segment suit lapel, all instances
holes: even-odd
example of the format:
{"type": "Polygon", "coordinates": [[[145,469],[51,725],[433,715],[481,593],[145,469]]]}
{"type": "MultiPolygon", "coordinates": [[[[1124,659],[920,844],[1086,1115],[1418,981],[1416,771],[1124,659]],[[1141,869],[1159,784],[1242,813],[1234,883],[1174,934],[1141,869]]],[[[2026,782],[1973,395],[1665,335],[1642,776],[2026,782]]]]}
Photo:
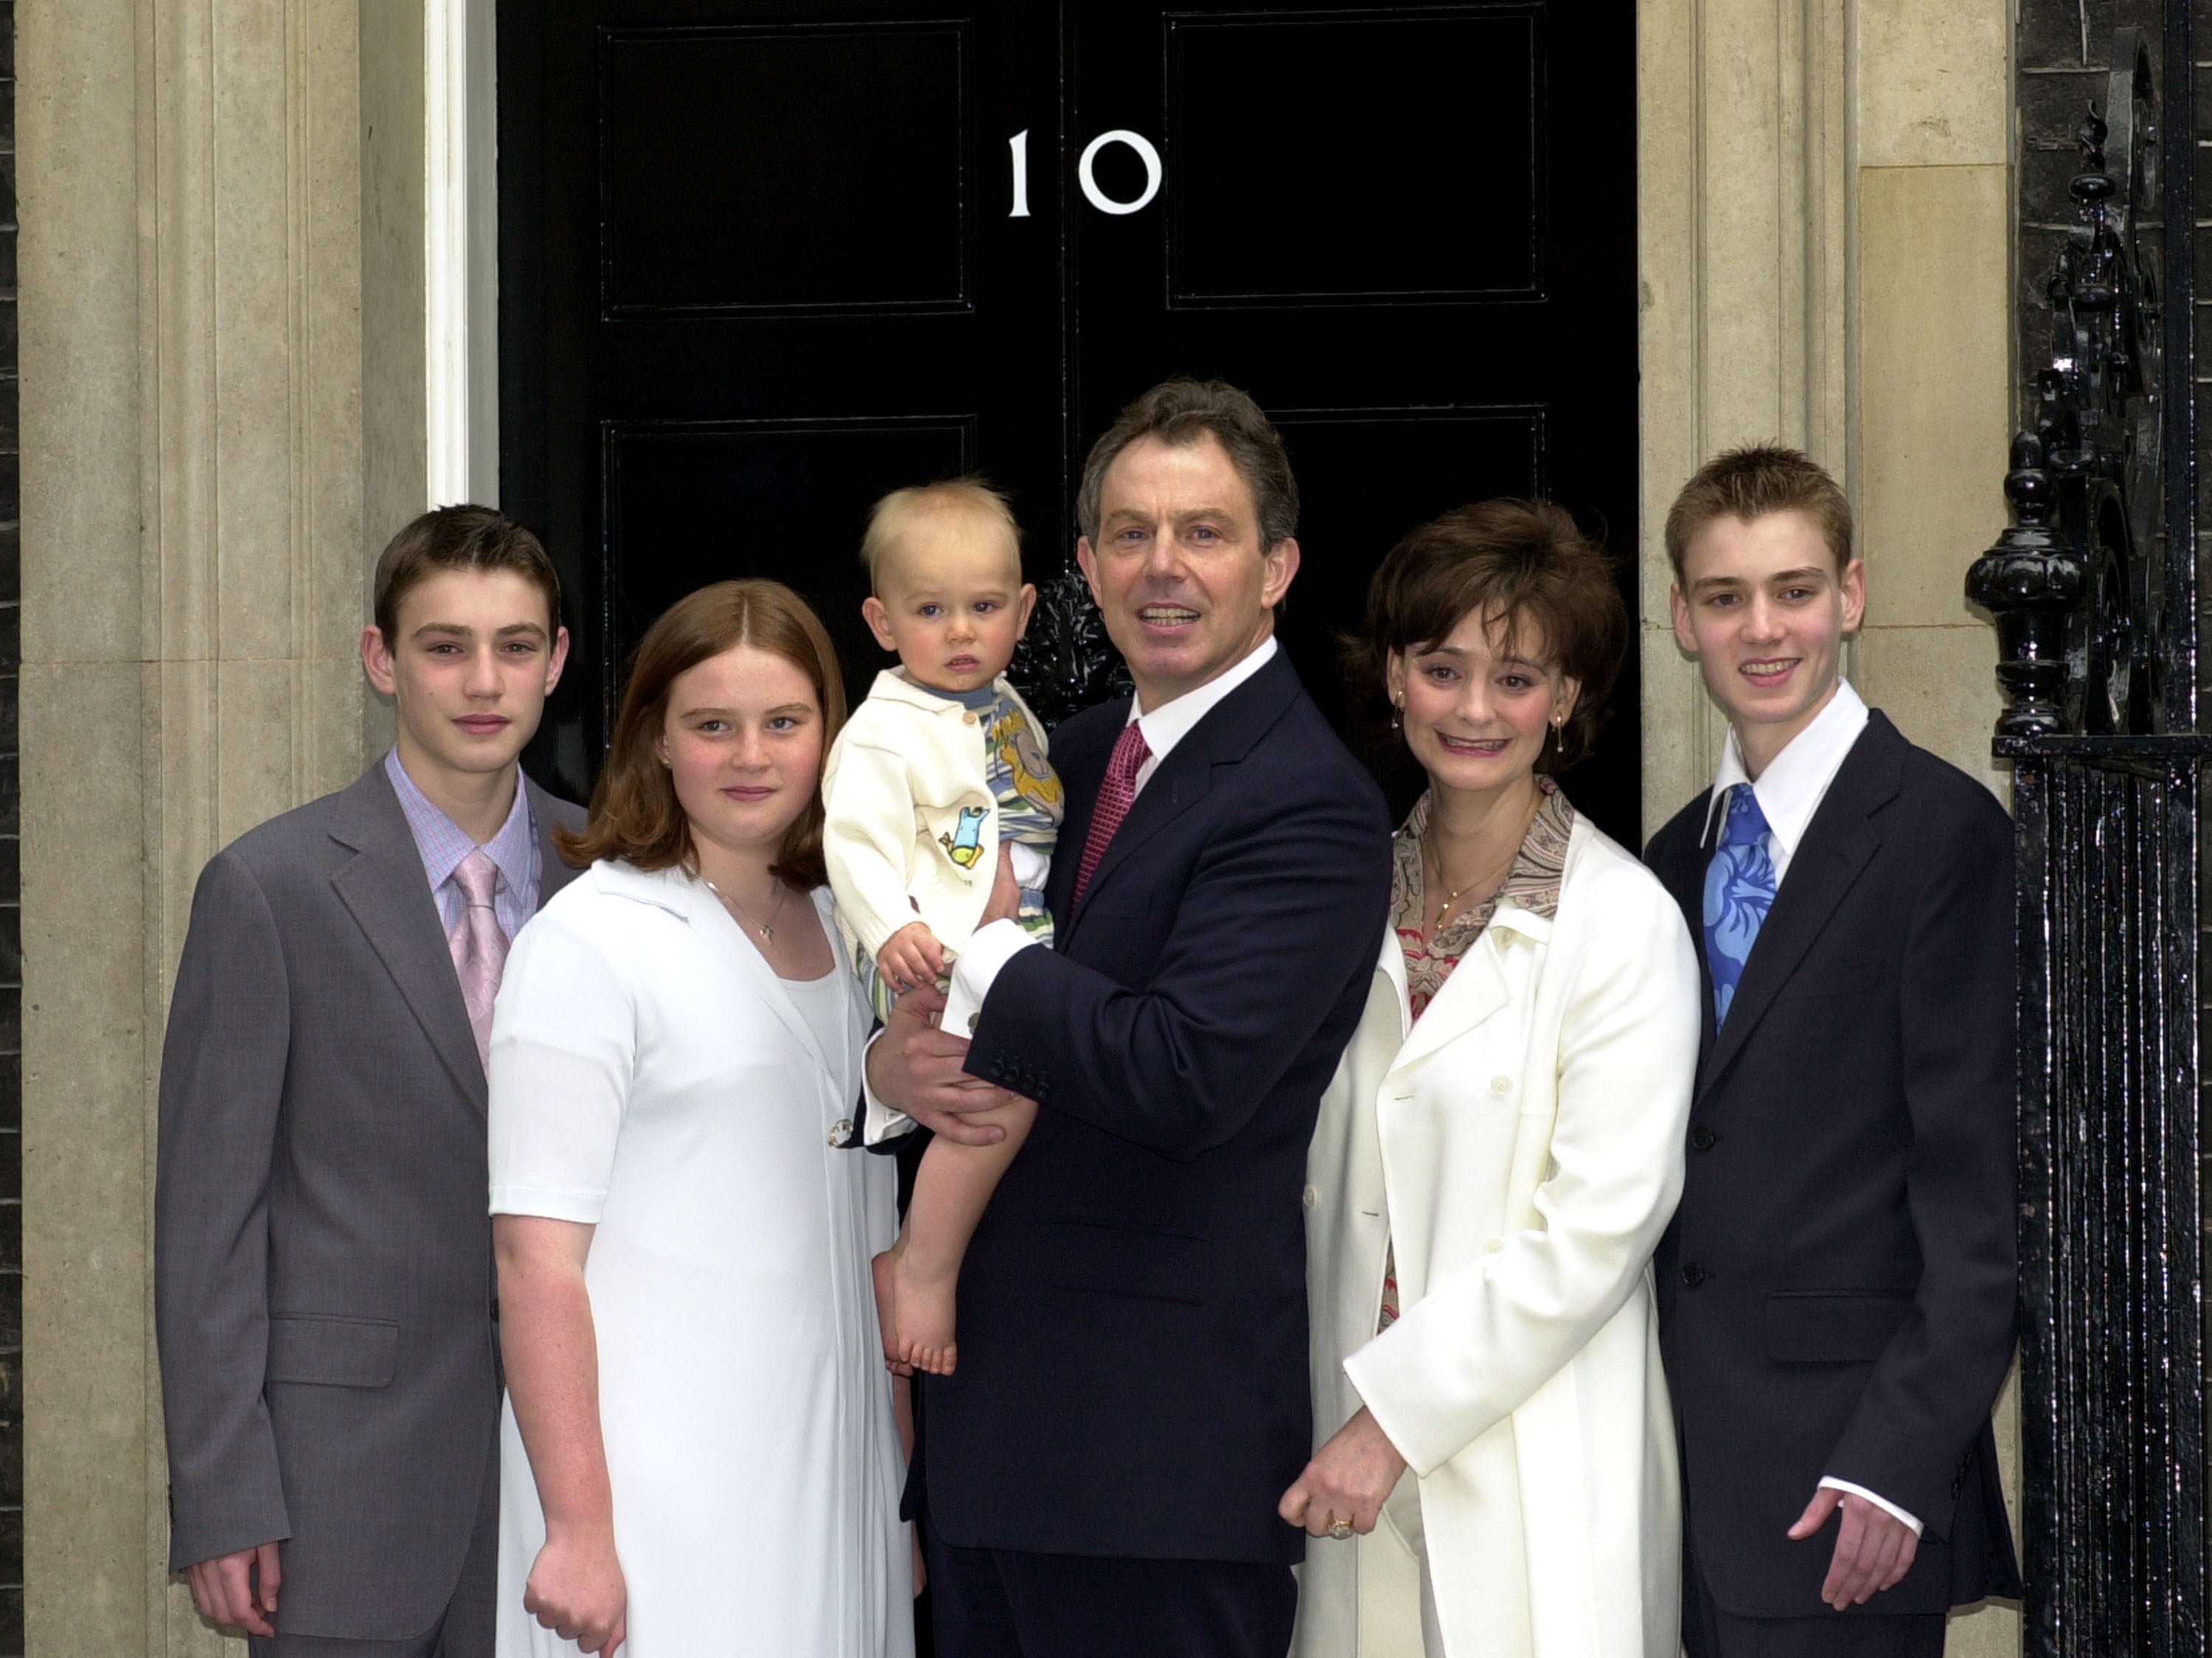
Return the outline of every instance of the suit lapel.
{"type": "Polygon", "coordinates": [[[1417,1063],[1455,1038],[1485,1021],[1509,1002],[1509,988],[1500,955],[1503,942],[1494,921],[1465,954],[1413,1026],[1390,1069],[1393,1072],[1417,1063]]]}
{"type": "Polygon", "coordinates": [[[356,853],[332,875],[332,887],[384,965],[465,1096],[480,1114],[486,1108],[486,1082],[457,975],[418,849],[380,760],[344,793],[331,827],[331,837],[356,853]]]}
{"type": "MultiPolygon", "coordinates": [[[[1715,1045],[1714,997],[1703,920],[1703,889],[1707,855],[1699,835],[1692,835],[1679,851],[1671,844],[1657,846],[1654,869],[1680,909],[1691,934],[1699,968],[1701,1033],[1699,1048],[1702,1079],[1704,1061],[1710,1059],[1715,1045]]],[[[1699,799],[1692,821],[1701,830],[1710,811],[1711,790],[1699,799]]]]}
{"type": "MultiPolygon", "coordinates": [[[[1279,649],[1274,657],[1205,715],[1158,765],[1107,845],[1082,897],[1066,922],[1071,936],[1097,893],[1139,849],[1209,792],[1214,782],[1214,767],[1239,762],[1260,736],[1277,721],[1300,689],[1294,670],[1279,649]]],[[[1081,832],[1087,838],[1103,768],[1085,797],[1081,832]]],[[[1062,844],[1083,844],[1069,837],[1062,844]]]]}
{"type": "MultiPolygon", "coordinates": [[[[1723,1074],[1804,958],[1878,849],[1881,837],[1869,817],[1898,793],[1904,741],[1881,714],[1875,711],[1842,765],[1799,845],[1748,958],[1725,1025],[1706,1045],[1697,1084],[1700,1095],[1723,1074]]],[[[1707,1024],[1710,1031],[1711,999],[1708,972],[1705,998],[1707,1024]]],[[[1702,921],[1694,928],[1704,959],[1702,921]]]]}
{"type": "Polygon", "coordinates": [[[1104,851],[1070,919],[1071,934],[1109,875],[1146,841],[1203,796],[1212,788],[1212,760],[1197,740],[1206,722],[1202,722],[1162,762],[1138,795],[1104,851]]]}
{"type": "MultiPolygon", "coordinates": [[[[826,1071],[835,1071],[830,1056],[824,1053],[811,1025],[799,1011],[785,984],[718,897],[700,880],[675,869],[651,873],[635,871],[626,865],[609,865],[624,881],[636,881],[640,893],[682,917],[706,947],[742,979],[749,983],[797,1043],[826,1071]]],[[[833,973],[849,972],[834,924],[824,921],[831,940],[833,973]]],[[[820,911],[819,897],[811,896],[787,902],[783,914],[792,920],[800,918],[802,904],[820,911]]]]}
{"type": "Polygon", "coordinates": [[[553,838],[556,831],[562,826],[565,805],[534,783],[525,775],[522,780],[528,796],[539,855],[538,910],[580,872],[563,859],[553,838]]]}

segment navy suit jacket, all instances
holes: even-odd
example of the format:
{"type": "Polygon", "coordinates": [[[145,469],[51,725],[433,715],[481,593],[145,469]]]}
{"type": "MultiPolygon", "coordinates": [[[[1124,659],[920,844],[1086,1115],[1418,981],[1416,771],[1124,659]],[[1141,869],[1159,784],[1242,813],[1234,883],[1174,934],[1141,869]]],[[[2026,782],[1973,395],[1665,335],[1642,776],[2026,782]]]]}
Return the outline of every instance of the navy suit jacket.
{"type": "Polygon", "coordinates": [[[1302,1557],[1304,1533],[1279,1519],[1275,1505],[1310,1455],[1303,1189],[1319,1098],[1359,1016],[1387,917],[1390,832],[1382,798],[1278,656],[1226,697],[1158,764],[1104,854],[1079,905],[1070,902],[1100,783],[1130,705],[1120,699],[1070,719],[1051,743],[1069,804],[1047,893],[1057,928],[1054,948],[1019,951],[997,977],[976,1024],[967,1069],[1035,1098],[1043,1108],[975,1233],[961,1274],[958,1370],[928,1381],[925,1450],[928,1512],[939,1535],[953,1545],[1101,1557],[1285,1563],[1302,1557]]]}
{"type": "MultiPolygon", "coordinates": [[[[2015,1339],[2014,865],[2010,821],[1982,785],[1906,741],[1877,710],[1845,759],[1790,864],[1718,1035],[1705,975],[1705,1032],[1690,1122],[1684,1197],[1656,1260],[1663,1354],[1680,1432],[1689,1550],[1721,1608],[1746,1618],[1818,1617],[1838,1522],[1802,1543],[1784,1537],[1825,1476],[1859,1484],[1915,1515],[1926,1529],[1907,1576],[1851,1615],[1936,1612],[1991,1594],[2021,1593],[1989,1420],[2015,1339]]],[[[1705,795],[1653,838],[1646,859],[1680,902],[1704,960],[1705,795]]]]}

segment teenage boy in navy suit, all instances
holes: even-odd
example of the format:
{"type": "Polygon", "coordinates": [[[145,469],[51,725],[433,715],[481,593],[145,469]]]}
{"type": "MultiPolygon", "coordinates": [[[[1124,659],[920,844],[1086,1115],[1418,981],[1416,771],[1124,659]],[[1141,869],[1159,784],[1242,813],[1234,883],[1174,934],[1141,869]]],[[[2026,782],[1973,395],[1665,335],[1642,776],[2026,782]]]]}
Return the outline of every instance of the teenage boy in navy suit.
{"type": "Polygon", "coordinates": [[[2010,823],[1985,788],[1907,741],[1839,676],[1842,639],[1862,622],[1866,586],[1842,491],[1796,451],[1763,446],[1721,454],[1686,485],[1667,520],[1674,629],[1731,728],[1715,783],[1654,837],[1646,858],[1680,902],[1705,966],[1705,1027],[1691,1119],[1684,1198],[1657,1255],[1662,1341],[1680,1434],[1686,1503],[1684,1636],[1690,1658],[1941,1654],[1948,1607],[2020,1589],[1989,1418],[2015,1341],[2014,872],[2010,823]]]}
{"type": "Polygon", "coordinates": [[[869,1058],[871,1095],[956,1138],[977,1130],[1011,1089],[1041,1108],[975,1234],[961,1277],[958,1368],[927,1381],[923,1446],[937,1651],[949,1658],[1281,1658],[1291,1643],[1303,1532],[1281,1525],[1274,1504],[1310,1454],[1303,1193],[1319,1098],[1359,1016],[1387,917],[1390,831],[1380,795],[1308,698],[1273,636],[1275,612],[1298,567],[1296,488],[1281,440],[1249,396],[1222,383],[1172,380],[1139,398],[1094,447],[1081,484],[1078,556],[1136,693],[1074,716],[1053,734],[1051,758],[1066,788],[1067,812],[1047,892],[1057,934],[1046,949],[1015,924],[983,927],[964,945],[945,1001],[926,991],[902,999],[869,1058]],[[921,1023],[919,1008],[942,1009],[941,1029],[921,1023]]]}

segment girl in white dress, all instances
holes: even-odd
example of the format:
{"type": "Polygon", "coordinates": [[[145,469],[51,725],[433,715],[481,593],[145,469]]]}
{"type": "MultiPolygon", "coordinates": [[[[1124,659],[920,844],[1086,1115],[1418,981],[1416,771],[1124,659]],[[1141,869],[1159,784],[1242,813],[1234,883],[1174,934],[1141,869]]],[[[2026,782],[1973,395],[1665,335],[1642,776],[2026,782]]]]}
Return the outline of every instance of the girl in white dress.
{"type": "Polygon", "coordinates": [[[499,1658],[571,1658],[580,1650],[642,1658],[787,1654],[818,1658],[910,1658],[910,1544],[896,1512],[902,1464],[872,1302],[870,1260],[896,1234],[890,1161],[848,1148],[867,1016],[823,889],[819,766],[844,711],[830,640],[799,597],[775,582],[747,580],[702,588],[667,611],[641,643],[586,830],[566,852],[592,867],[518,936],[504,974],[490,1041],[489,1173],[509,1403],[502,1429],[499,1658]]]}

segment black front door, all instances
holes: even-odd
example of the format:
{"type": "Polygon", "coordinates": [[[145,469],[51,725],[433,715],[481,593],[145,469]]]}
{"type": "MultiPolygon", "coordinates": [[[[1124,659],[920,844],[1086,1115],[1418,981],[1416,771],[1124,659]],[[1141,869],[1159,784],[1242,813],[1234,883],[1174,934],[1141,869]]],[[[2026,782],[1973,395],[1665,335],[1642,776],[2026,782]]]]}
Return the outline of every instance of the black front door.
{"type": "MultiPolygon", "coordinates": [[[[1344,722],[1336,641],[1359,620],[1368,573],[1403,530],[1444,509],[1492,494],[1549,494],[1608,536],[1635,605],[1634,13],[1629,0],[1418,5],[1001,3],[959,9],[876,0],[830,6],[736,0],[507,0],[500,22],[503,501],[544,533],[574,597],[578,658],[534,760],[579,791],[596,770],[626,653],[659,608],[698,584],[744,573],[786,579],[822,609],[857,693],[884,661],[860,623],[859,532],[870,503],[896,485],[977,470],[1012,495],[1038,581],[1069,562],[1074,483],[1085,448],[1129,397],[1172,372],[1221,376],[1250,389],[1284,430],[1304,492],[1303,566],[1283,624],[1285,643],[1316,698],[1344,722]]],[[[1576,802],[1623,840],[1637,832],[1638,748],[1632,663],[1599,754],[1569,780],[1576,802]]],[[[1379,735],[1352,733],[1404,807],[1413,783],[1379,735]]]]}

